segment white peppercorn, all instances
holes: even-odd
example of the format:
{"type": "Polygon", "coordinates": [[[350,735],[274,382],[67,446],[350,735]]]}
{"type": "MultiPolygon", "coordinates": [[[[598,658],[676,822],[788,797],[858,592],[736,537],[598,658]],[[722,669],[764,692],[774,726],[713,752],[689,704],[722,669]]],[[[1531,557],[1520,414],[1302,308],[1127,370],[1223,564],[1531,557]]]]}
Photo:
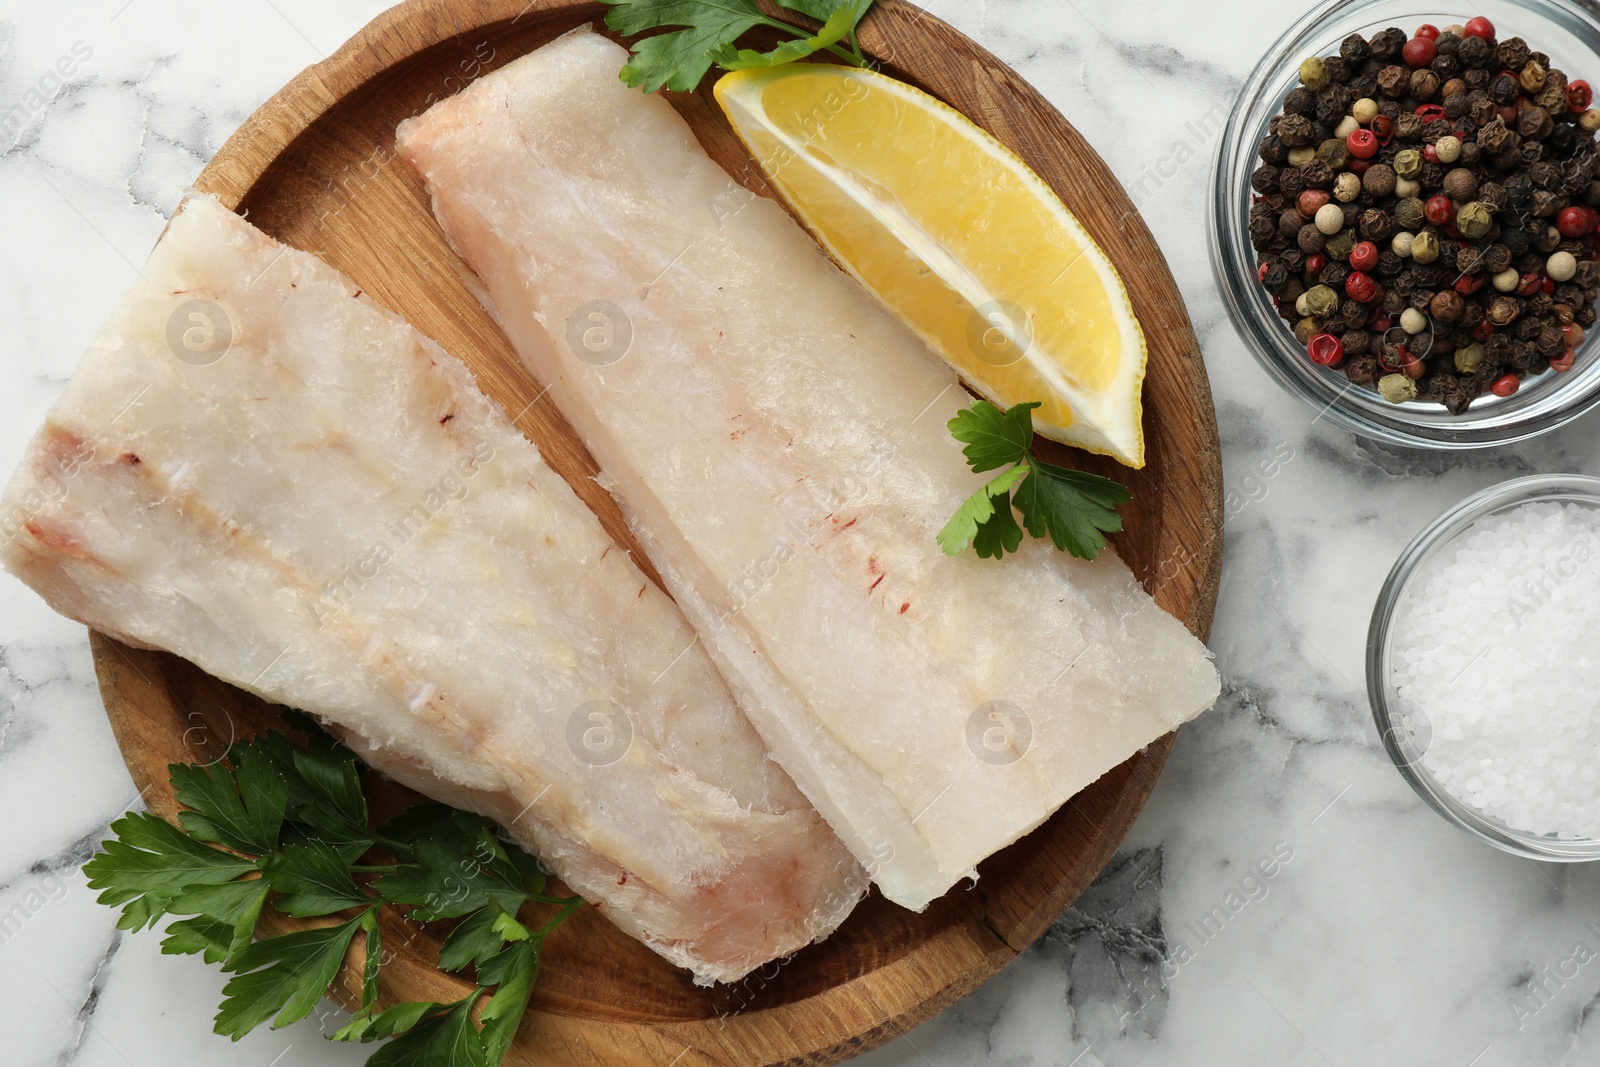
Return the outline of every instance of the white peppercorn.
{"type": "Polygon", "coordinates": [[[1504,293],[1508,293],[1514,291],[1520,283],[1520,274],[1514,267],[1495,274],[1491,281],[1495,290],[1504,293]]]}
{"type": "Polygon", "coordinates": [[[1550,278],[1558,283],[1563,283],[1572,279],[1576,273],[1577,267],[1577,260],[1570,252],[1558,251],[1549,257],[1546,264],[1546,269],[1550,278]]]}
{"type": "Polygon", "coordinates": [[[1395,235],[1391,243],[1391,249],[1394,254],[1402,258],[1407,258],[1411,256],[1413,247],[1414,236],[1411,232],[1402,230],[1395,235]]]}
{"type": "Polygon", "coordinates": [[[1428,318],[1421,311],[1413,307],[1405,309],[1400,318],[1400,324],[1406,333],[1413,335],[1419,334],[1425,331],[1428,325],[1428,318]]]}
{"type": "Polygon", "coordinates": [[[1325,204],[1317,211],[1314,221],[1318,230],[1326,235],[1332,235],[1337,233],[1344,227],[1345,221],[1344,211],[1336,204],[1325,204]]]}

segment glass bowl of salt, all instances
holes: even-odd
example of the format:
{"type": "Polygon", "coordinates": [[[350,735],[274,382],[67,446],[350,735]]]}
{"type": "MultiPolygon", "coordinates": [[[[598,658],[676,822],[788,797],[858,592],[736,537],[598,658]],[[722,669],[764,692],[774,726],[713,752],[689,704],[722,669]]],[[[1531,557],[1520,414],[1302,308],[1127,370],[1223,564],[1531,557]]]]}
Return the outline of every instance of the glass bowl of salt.
{"type": "Polygon", "coordinates": [[[1390,758],[1423,801],[1471,835],[1507,852],[1537,860],[1575,862],[1600,859],[1600,625],[1600,479],[1574,475],[1539,475],[1507,481],[1470,497],[1435,520],[1401,555],[1380,594],[1367,639],[1367,683],[1376,725],[1390,758]]]}

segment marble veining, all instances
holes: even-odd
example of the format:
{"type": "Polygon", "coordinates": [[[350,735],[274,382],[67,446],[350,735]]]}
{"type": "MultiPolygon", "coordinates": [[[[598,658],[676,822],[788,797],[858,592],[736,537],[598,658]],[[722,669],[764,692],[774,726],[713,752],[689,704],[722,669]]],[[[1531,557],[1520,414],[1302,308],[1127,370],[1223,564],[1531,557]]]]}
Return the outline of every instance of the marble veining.
{"type": "MultiPolygon", "coordinates": [[[[866,1067],[1131,1067],[1220,1064],[1482,1067],[1600,1063],[1600,868],[1541,865],[1495,853],[1447,826],[1421,804],[1386,763],[1366,710],[1362,658],[1370,606],[1397,552],[1435,514],[1474,490],[1529,472],[1600,472],[1594,417],[1532,443],[1466,455],[1418,454],[1353,439],[1282,394],[1249,358],[1215,294],[1206,249],[1204,198],[1221,127],[1249,68],[1296,13],[1275,0],[1239,0],[1206,9],[1184,0],[929,0],[925,7],[981,41],[1035,83],[1108,160],[1161,244],[1186,299],[1215,389],[1227,480],[1227,561],[1212,642],[1225,682],[1218,708],[1183,730],[1150,804],[1098,882],[1016,964],[946,1013],[857,1061],[866,1067]]],[[[197,171],[247,115],[301,68],[325,56],[385,6],[384,0],[84,0],[66,5],[0,0],[0,446],[0,470],[9,472],[100,321],[132,277],[197,171]]],[[[156,933],[121,934],[78,870],[113,818],[139,802],[104,721],[83,630],[55,616],[18,582],[1,578],[0,591],[0,933],[0,1062],[21,1067],[204,1064],[226,1067],[354,1067],[367,1052],[324,1042],[337,1012],[231,1043],[209,1033],[223,977],[194,958],[161,957],[156,933]]]]}

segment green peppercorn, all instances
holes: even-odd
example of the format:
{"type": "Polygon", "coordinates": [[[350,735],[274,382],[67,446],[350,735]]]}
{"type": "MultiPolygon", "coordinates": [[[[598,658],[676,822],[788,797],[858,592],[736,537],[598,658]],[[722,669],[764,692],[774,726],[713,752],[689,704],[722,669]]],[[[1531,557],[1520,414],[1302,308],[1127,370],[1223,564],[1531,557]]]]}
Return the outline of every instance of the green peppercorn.
{"type": "Polygon", "coordinates": [[[1480,239],[1487,235],[1494,225],[1493,210],[1488,204],[1476,201],[1462,207],[1457,215],[1456,224],[1462,235],[1472,240],[1480,239]]]}
{"type": "Polygon", "coordinates": [[[1299,77],[1301,84],[1310,90],[1317,91],[1327,87],[1330,82],[1330,78],[1323,60],[1318,57],[1311,57],[1302,62],[1299,69],[1299,77]]]}
{"type": "Polygon", "coordinates": [[[1399,177],[1407,179],[1416,179],[1421,172],[1424,164],[1423,154],[1419,151],[1414,149],[1406,149],[1399,152],[1394,159],[1392,166],[1399,177]]]}
{"type": "Polygon", "coordinates": [[[1427,222],[1424,202],[1417,197],[1407,197],[1396,204],[1394,214],[1397,224],[1403,229],[1413,231],[1421,229],[1427,222]]]}
{"type": "Polygon", "coordinates": [[[1304,295],[1306,309],[1312,317],[1325,318],[1333,313],[1338,307],[1340,302],[1338,294],[1329,286],[1319,284],[1308,290],[1304,295]]]}
{"type": "Polygon", "coordinates": [[[1296,338],[1301,345],[1309,344],[1312,338],[1323,332],[1323,326],[1322,321],[1314,317],[1307,317],[1299,320],[1296,324],[1294,330],[1296,338]]]}
{"type": "Polygon", "coordinates": [[[1417,233],[1413,239],[1411,253],[1413,261],[1420,264],[1427,264],[1435,262],[1441,254],[1440,242],[1437,234],[1430,229],[1417,233]]]}
{"type": "Polygon", "coordinates": [[[1381,395],[1388,401],[1395,404],[1407,402],[1415,399],[1417,395],[1416,383],[1404,374],[1387,374],[1378,381],[1378,389],[1381,395]]]}
{"type": "Polygon", "coordinates": [[[1349,259],[1351,252],[1357,242],[1357,234],[1348,227],[1329,237],[1325,240],[1324,251],[1329,260],[1345,261],[1349,259]]]}
{"type": "Polygon", "coordinates": [[[1318,148],[1316,157],[1326,163],[1332,170],[1337,171],[1346,167],[1350,159],[1350,155],[1345,141],[1337,138],[1331,138],[1324,141],[1318,148]]]}
{"type": "Polygon", "coordinates": [[[1481,343],[1474,342],[1457,349],[1454,355],[1454,363],[1458,372],[1464,374],[1474,374],[1485,357],[1485,349],[1481,343]]]}

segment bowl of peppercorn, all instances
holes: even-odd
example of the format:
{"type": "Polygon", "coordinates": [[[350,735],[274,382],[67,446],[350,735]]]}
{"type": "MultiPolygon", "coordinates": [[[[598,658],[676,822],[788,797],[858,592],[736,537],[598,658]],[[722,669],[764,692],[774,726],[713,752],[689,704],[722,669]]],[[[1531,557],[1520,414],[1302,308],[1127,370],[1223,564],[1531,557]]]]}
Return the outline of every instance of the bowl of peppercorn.
{"type": "Polygon", "coordinates": [[[1294,25],[1254,70],[1230,118],[1215,171],[1211,211],[1212,256],[1220,290],[1241,334],[1272,378],[1335,423],[1370,438],[1417,448],[1473,448],[1516,442],[1562,425],[1600,404],[1600,346],[1592,342],[1600,290],[1600,118],[1587,77],[1600,81],[1600,7],[1563,0],[1475,0],[1471,17],[1400,0],[1334,0],[1294,25]]]}

